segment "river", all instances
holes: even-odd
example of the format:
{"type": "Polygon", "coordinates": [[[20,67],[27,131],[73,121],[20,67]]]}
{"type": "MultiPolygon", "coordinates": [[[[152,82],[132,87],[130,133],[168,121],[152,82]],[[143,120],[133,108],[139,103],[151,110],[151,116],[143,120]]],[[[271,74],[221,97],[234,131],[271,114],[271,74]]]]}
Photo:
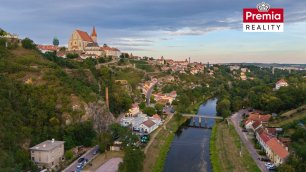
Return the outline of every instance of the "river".
{"type": "MultiPolygon", "coordinates": [[[[165,172],[211,172],[212,170],[210,159],[209,146],[211,133],[211,129],[196,128],[192,128],[193,123],[192,119],[186,122],[179,130],[176,135],[171,145],[166,161],[164,169],[165,172]]],[[[205,103],[199,106],[198,115],[204,114],[214,116],[216,115],[216,107],[217,99],[210,99],[205,103]]],[[[214,119],[208,119],[207,122],[207,128],[212,127],[214,123],[214,119]]],[[[198,125],[198,121],[195,119],[196,125],[198,125]]],[[[202,120],[202,126],[204,126],[204,120],[202,120]]]]}

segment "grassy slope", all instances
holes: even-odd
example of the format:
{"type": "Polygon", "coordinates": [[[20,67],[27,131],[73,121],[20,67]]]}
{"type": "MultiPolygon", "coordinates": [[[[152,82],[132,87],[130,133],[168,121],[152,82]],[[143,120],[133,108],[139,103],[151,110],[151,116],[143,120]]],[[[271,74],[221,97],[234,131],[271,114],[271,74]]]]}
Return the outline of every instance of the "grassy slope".
{"type": "Polygon", "coordinates": [[[241,146],[239,137],[231,124],[228,128],[227,123],[223,122],[221,123],[217,123],[215,127],[215,133],[212,133],[212,137],[215,137],[214,144],[212,150],[212,162],[214,171],[218,172],[219,171],[224,172],[222,171],[231,172],[242,172],[240,171],[249,172],[258,172],[260,171],[255,163],[249,154],[245,146],[242,143],[242,155],[240,158],[240,148],[241,146]]]}
{"type": "Polygon", "coordinates": [[[0,77],[1,81],[0,90],[1,103],[0,108],[1,113],[0,132],[1,130],[0,138],[3,142],[0,146],[1,158],[0,169],[5,172],[8,168],[14,168],[13,171],[18,171],[21,169],[29,169],[31,165],[28,153],[28,148],[48,138],[52,137],[57,138],[61,137],[61,126],[65,125],[64,119],[67,114],[71,115],[75,121],[79,121],[80,116],[75,112],[79,111],[72,111],[72,93],[74,98],[74,103],[78,104],[84,102],[97,98],[92,88],[88,87],[85,83],[65,73],[64,69],[56,64],[44,58],[36,51],[32,50],[27,50],[19,47],[15,50],[8,50],[0,48],[0,77]],[[24,83],[29,79],[33,81],[29,84],[24,83]]]}
{"type": "Polygon", "coordinates": [[[270,124],[271,126],[276,127],[282,126],[293,123],[294,122],[302,119],[306,117],[306,105],[304,105],[296,109],[292,110],[289,111],[284,113],[277,119],[273,120],[270,124]]]}
{"type": "Polygon", "coordinates": [[[144,161],[144,172],[150,172],[152,171],[157,172],[161,172],[163,169],[168,150],[169,150],[172,141],[174,137],[173,131],[174,132],[175,132],[181,124],[185,122],[186,118],[182,118],[180,122],[179,123],[175,120],[174,116],[168,123],[166,129],[167,129],[166,131],[163,127],[150,147],[149,148],[147,152],[146,157],[144,161]]]}

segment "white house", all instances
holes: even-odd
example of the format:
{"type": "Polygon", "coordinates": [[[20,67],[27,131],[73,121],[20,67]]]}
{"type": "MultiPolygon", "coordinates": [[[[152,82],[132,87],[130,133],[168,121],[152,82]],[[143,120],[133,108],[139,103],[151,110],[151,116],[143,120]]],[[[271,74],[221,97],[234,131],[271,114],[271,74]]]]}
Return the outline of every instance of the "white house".
{"type": "Polygon", "coordinates": [[[149,134],[157,128],[158,128],[158,125],[154,122],[151,120],[149,119],[145,121],[141,124],[140,124],[139,128],[140,130],[138,131],[142,132],[147,133],[149,134]]]}
{"type": "Polygon", "coordinates": [[[283,79],[282,79],[278,81],[275,86],[275,89],[278,90],[282,87],[284,87],[288,86],[288,83],[283,79]]]}

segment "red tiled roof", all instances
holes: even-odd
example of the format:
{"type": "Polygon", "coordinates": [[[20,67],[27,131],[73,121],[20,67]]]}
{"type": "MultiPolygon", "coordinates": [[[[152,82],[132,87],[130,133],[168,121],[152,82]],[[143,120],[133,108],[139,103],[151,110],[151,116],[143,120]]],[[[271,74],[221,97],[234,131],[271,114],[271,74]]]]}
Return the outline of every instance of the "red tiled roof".
{"type": "Polygon", "coordinates": [[[276,84],[287,83],[284,79],[280,79],[276,84]]]}
{"type": "Polygon", "coordinates": [[[161,120],[160,116],[157,114],[155,114],[151,117],[157,120],[161,120]]]}
{"type": "Polygon", "coordinates": [[[277,133],[276,128],[265,128],[265,131],[269,134],[275,136],[276,136],[277,133]]]}
{"type": "Polygon", "coordinates": [[[41,50],[57,51],[58,49],[59,48],[53,45],[37,45],[37,48],[41,50]]]}
{"type": "Polygon", "coordinates": [[[106,51],[121,51],[119,49],[110,47],[108,46],[107,46],[100,47],[101,50],[106,51]]]}
{"type": "Polygon", "coordinates": [[[272,138],[270,135],[268,135],[263,129],[263,133],[262,131],[261,134],[259,136],[261,139],[262,140],[266,143],[272,138]]]}
{"type": "Polygon", "coordinates": [[[276,154],[281,158],[283,159],[289,156],[289,152],[286,149],[280,142],[278,139],[274,138],[270,139],[267,143],[268,147],[276,154]]]}
{"type": "Polygon", "coordinates": [[[132,104],[132,108],[139,108],[138,104],[137,103],[133,103],[135,104],[132,104]]]}
{"type": "Polygon", "coordinates": [[[259,121],[255,121],[252,125],[252,126],[254,130],[260,126],[261,124],[261,122],[259,121]]]}
{"type": "Polygon", "coordinates": [[[80,30],[76,30],[80,36],[83,41],[93,42],[92,38],[87,34],[89,33],[80,30]]]}
{"type": "Polygon", "coordinates": [[[270,120],[271,116],[272,115],[262,115],[258,113],[251,113],[248,118],[248,120],[259,121],[264,122],[268,122],[270,120]]]}
{"type": "Polygon", "coordinates": [[[144,125],[150,128],[151,127],[155,125],[155,122],[151,121],[153,120],[148,119],[147,121],[143,122],[144,125]]]}

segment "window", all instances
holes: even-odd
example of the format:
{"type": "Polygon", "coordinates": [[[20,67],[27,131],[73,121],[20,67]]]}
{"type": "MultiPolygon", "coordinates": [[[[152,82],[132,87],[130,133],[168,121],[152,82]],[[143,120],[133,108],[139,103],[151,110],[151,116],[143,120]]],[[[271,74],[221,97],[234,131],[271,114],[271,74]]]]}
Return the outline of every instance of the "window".
{"type": "Polygon", "coordinates": [[[35,157],[32,157],[32,160],[35,161],[35,157]]]}
{"type": "Polygon", "coordinates": [[[52,163],[52,167],[54,164],[54,160],[52,163]]]}

